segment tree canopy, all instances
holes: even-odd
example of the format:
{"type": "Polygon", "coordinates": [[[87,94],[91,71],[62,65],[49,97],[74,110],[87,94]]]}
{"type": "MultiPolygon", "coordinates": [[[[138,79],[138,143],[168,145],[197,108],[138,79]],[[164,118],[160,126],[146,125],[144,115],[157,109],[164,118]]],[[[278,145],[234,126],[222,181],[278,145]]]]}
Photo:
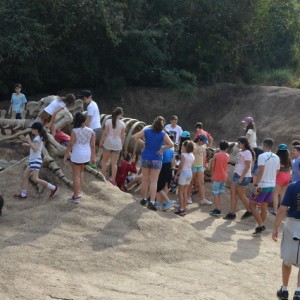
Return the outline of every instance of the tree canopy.
{"type": "Polygon", "coordinates": [[[95,87],[102,86],[113,92],[123,87],[135,85],[173,87],[189,93],[200,84],[206,84],[218,82],[253,82],[259,73],[264,74],[280,70],[288,70],[294,74],[298,75],[300,57],[299,46],[299,0],[170,0],[80,0],[76,1],[66,0],[0,0],[0,34],[1,38],[0,51],[0,75],[1,93],[5,94],[10,92],[14,82],[21,82],[30,93],[45,90],[55,90],[66,87],[95,87]]]}

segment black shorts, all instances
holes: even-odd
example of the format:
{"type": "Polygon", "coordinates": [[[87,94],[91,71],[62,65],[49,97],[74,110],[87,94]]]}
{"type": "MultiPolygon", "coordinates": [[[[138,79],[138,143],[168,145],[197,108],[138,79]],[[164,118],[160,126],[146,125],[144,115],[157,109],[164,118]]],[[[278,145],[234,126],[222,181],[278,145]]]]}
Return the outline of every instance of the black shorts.
{"type": "Polygon", "coordinates": [[[170,184],[172,177],[172,164],[171,162],[169,163],[163,163],[162,166],[159,176],[157,184],[157,192],[159,192],[167,185],[165,184],[170,184]]]}

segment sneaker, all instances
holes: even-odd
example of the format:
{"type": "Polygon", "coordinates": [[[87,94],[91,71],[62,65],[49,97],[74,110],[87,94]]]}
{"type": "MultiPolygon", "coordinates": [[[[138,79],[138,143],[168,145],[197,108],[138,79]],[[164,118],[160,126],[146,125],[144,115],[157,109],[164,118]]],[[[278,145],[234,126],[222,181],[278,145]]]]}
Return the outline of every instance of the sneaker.
{"type": "Polygon", "coordinates": [[[271,212],[269,213],[275,216],[277,215],[277,212],[273,211],[269,211],[271,212]]]}
{"type": "Polygon", "coordinates": [[[72,197],[68,199],[68,201],[75,204],[79,204],[80,202],[80,200],[78,200],[82,197],[80,196],[74,197],[74,194],[72,197]]]}
{"type": "Polygon", "coordinates": [[[141,205],[143,206],[147,206],[147,205],[149,201],[145,199],[142,199],[140,202],[141,205]]]}
{"type": "Polygon", "coordinates": [[[155,204],[154,204],[156,208],[162,209],[164,206],[161,202],[155,202],[155,204]]]}
{"type": "Polygon", "coordinates": [[[180,216],[185,216],[187,214],[186,210],[182,209],[180,209],[174,213],[180,216]]]}
{"type": "Polygon", "coordinates": [[[229,213],[224,217],[223,218],[223,219],[228,220],[232,220],[236,218],[236,214],[234,213],[229,213]]]}
{"type": "Polygon", "coordinates": [[[172,201],[168,201],[165,205],[164,203],[163,210],[167,210],[172,207],[174,206],[174,202],[172,201]]]}
{"type": "MultiPolygon", "coordinates": [[[[300,300],[300,291],[295,291],[293,298],[293,300],[300,300]]],[[[288,299],[287,297],[286,299],[288,299]]]]}
{"type": "Polygon", "coordinates": [[[204,199],[200,201],[200,204],[203,205],[212,205],[212,202],[206,199],[204,199]]]}
{"type": "Polygon", "coordinates": [[[176,193],[177,187],[177,185],[173,186],[172,185],[169,189],[169,193],[173,194],[176,193]]]}
{"type": "Polygon", "coordinates": [[[255,232],[253,232],[253,235],[256,235],[262,233],[265,229],[266,231],[266,227],[263,225],[264,226],[259,226],[255,228],[255,232]]]}
{"type": "Polygon", "coordinates": [[[213,209],[215,210],[212,210],[208,213],[212,216],[221,216],[221,211],[218,209],[213,209]]]}
{"type": "Polygon", "coordinates": [[[54,198],[57,193],[57,192],[59,189],[59,188],[57,185],[54,190],[51,190],[49,197],[50,198],[54,198]]]}
{"type": "Polygon", "coordinates": [[[283,291],[281,286],[280,290],[277,291],[277,297],[282,300],[288,300],[289,293],[287,292],[289,291],[283,291]]]}
{"type": "Polygon", "coordinates": [[[241,218],[241,219],[245,219],[252,216],[252,213],[248,211],[246,211],[241,218]]]}
{"type": "Polygon", "coordinates": [[[174,204],[175,207],[178,208],[180,207],[180,201],[177,199],[174,204]]]}
{"type": "Polygon", "coordinates": [[[157,207],[155,206],[156,205],[151,203],[153,202],[149,202],[147,206],[148,209],[155,211],[157,211],[157,207]]]}
{"type": "Polygon", "coordinates": [[[188,198],[187,200],[187,204],[192,204],[193,203],[192,198],[188,198]]]}
{"type": "Polygon", "coordinates": [[[14,198],[21,199],[25,199],[28,197],[26,196],[22,196],[22,194],[20,193],[16,193],[15,195],[14,193],[14,198]]]}

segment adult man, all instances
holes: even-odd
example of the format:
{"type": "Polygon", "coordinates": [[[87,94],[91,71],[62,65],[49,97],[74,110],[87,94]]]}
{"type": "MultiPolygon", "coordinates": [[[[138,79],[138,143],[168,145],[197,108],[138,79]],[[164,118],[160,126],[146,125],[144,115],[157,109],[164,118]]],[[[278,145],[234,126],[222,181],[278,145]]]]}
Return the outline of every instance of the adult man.
{"type": "MultiPolygon", "coordinates": [[[[273,240],[277,242],[278,236],[278,229],[282,221],[287,213],[287,218],[283,228],[283,235],[281,245],[282,271],[282,286],[277,292],[277,297],[283,300],[288,299],[288,289],[287,289],[292,267],[294,265],[299,268],[300,266],[300,193],[300,180],[299,180],[290,184],[287,189],[283,200],[279,208],[274,224],[272,236],[273,240]]],[[[300,300],[300,269],[298,272],[298,278],[297,289],[294,294],[293,300],[300,300]]]]}
{"type": "Polygon", "coordinates": [[[83,101],[87,106],[87,116],[86,120],[85,125],[93,130],[95,134],[95,138],[96,140],[99,136],[101,127],[100,118],[100,112],[98,106],[96,102],[92,100],[92,94],[90,90],[82,90],[81,94],[83,101]]]}
{"type": "Polygon", "coordinates": [[[170,124],[167,124],[165,127],[165,129],[169,131],[169,133],[173,135],[174,137],[174,143],[177,144],[179,143],[180,138],[183,131],[181,127],[178,124],[177,126],[178,121],[178,117],[175,115],[173,115],[170,120],[170,124]]]}
{"type": "Polygon", "coordinates": [[[267,209],[268,203],[272,203],[272,198],[276,183],[276,175],[280,168],[280,161],[279,157],[275,154],[271,152],[274,143],[271,138],[266,138],[263,143],[263,149],[264,153],[260,154],[258,158],[258,174],[254,183],[254,188],[253,195],[250,201],[250,207],[253,216],[256,220],[259,226],[255,228],[255,232],[252,234],[259,234],[265,230],[265,223],[267,215],[267,209]],[[261,212],[259,213],[256,208],[256,207],[259,202],[261,205],[261,212]]]}
{"type": "Polygon", "coordinates": [[[203,124],[201,122],[197,122],[195,125],[196,135],[195,133],[195,138],[201,134],[205,134],[209,142],[208,146],[211,147],[213,147],[213,141],[214,141],[213,137],[210,135],[211,134],[203,130],[203,124]]]}

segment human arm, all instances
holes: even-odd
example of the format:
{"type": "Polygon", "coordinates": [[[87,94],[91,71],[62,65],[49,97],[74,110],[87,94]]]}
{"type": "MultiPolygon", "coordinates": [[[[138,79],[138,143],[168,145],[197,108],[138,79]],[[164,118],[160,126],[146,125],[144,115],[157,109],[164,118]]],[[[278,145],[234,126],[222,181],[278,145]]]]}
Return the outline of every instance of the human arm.
{"type": "Polygon", "coordinates": [[[278,239],[278,233],[279,227],[282,221],[286,215],[288,208],[288,206],[280,205],[280,206],[277,213],[274,223],[273,227],[272,238],[275,241],[279,240],[278,239]]]}
{"type": "Polygon", "coordinates": [[[91,155],[91,163],[94,164],[96,163],[96,159],[95,146],[95,134],[93,131],[92,134],[90,141],[91,155]]]}
{"type": "Polygon", "coordinates": [[[176,173],[175,178],[178,178],[179,176],[181,171],[182,171],[184,163],[185,163],[185,158],[183,154],[181,157],[181,161],[176,173]]]}
{"type": "Polygon", "coordinates": [[[168,135],[166,133],[164,136],[164,144],[160,149],[158,152],[159,155],[162,155],[164,150],[169,149],[173,147],[174,147],[174,145],[172,141],[168,135]]]}
{"type": "Polygon", "coordinates": [[[257,193],[258,185],[262,178],[264,172],[265,166],[263,165],[259,165],[258,168],[258,173],[256,179],[254,183],[254,191],[253,191],[255,195],[257,193]]]}
{"type": "Polygon", "coordinates": [[[71,132],[70,140],[65,151],[63,162],[66,163],[67,160],[70,152],[71,152],[73,146],[76,140],[76,135],[74,131],[71,132]]]}
{"type": "Polygon", "coordinates": [[[125,139],[125,137],[126,127],[124,122],[124,127],[121,132],[121,136],[122,146],[124,145],[125,139]]]}
{"type": "Polygon", "coordinates": [[[209,141],[208,147],[209,145],[209,147],[213,147],[213,144],[214,140],[212,136],[210,135],[208,139],[209,141]]]}
{"type": "Polygon", "coordinates": [[[216,153],[210,161],[210,171],[212,176],[214,171],[215,165],[216,156],[215,158],[216,153]]]}
{"type": "Polygon", "coordinates": [[[142,130],[133,135],[132,137],[135,141],[136,142],[142,145],[143,146],[145,146],[145,141],[141,139],[143,138],[141,137],[144,137],[144,131],[142,128],[142,130]]]}
{"type": "Polygon", "coordinates": [[[36,140],[31,141],[30,136],[28,135],[26,135],[26,143],[30,149],[31,148],[34,152],[37,152],[39,149],[40,142],[36,140]]]}
{"type": "Polygon", "coordinates": [[[85,125],[88,127],[90,127],[90,123],[92,118],[92,116],[88,115],[86,118],[85,125]]]}
{"type": "Polygon", "coordinates": [[[103,134],[102,132],[101,138],[99,142],[99,148],[103,147],[103,145],[108,133],[108,126],[105,121],[104,129],[103,134]]]}

